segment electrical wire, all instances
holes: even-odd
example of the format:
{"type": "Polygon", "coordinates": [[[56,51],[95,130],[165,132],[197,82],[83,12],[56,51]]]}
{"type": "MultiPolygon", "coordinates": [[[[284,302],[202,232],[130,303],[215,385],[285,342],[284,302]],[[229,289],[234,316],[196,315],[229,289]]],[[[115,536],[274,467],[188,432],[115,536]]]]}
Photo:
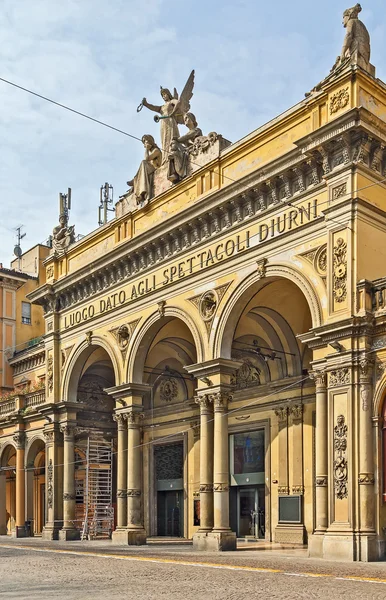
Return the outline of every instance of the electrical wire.
{"type": "MultiPolygon", "coordinates": [[[[71,112],[103,126],[133,139],[142,143],[142,139],[121,129],[115,127],[103,121],[97,119],[77,110],[49,98],[31,90],[8,80],[0,77],[0,81],[10,85],[23,91],[71,112]]],[[[223,178],[228,179],[233,182],[238,181],[223,174],[222,175],[223,178]]],[[[203,166],[191,160],[190,163],[201,168],[203,166]]],[[[160,148],[164,153],[167,150],[160,148]]]]}
{"type": "MultiPolygon", "coordinates": [[[[256,404],[260,404],[271,397],[295,387],[310,379],[309,374],[308,376],[277,389],[266,395],[261,398],[254,399],[240,407],[237,407],[225,413],[221,414],[221,418],[228,418],[228,416],[246,408],[251,407],[256,404]]],[[[132,447],[132,449],[138,449],[150,446],[153,444],[157,444],[188,432],[193,429],[201,427],[199,425],[193,425],[185,429],[157,438],[156,440],[152,439],[147,442],[142,443],[132,447]]],[[[74,464],[84,463],[84,458],[80,461],[76,461],[76,460],[66,463],[57,464],[56,467],[74,464]]],[[[18,469],[14,468],[14,471],[34,471],[38,467],[24,467],[26,468],[18,469]]],[[[123,450],[112,451],[112,455],[116,455],[121,452],[128,452],[128,448],[123,450]]],[[[207,423],[215,422],[215,418],[208,420],[207,423]]],[[[173,426],[173,423],[168,422],[167,425],[169,427],[173,426]]],[[[165,423],[161,423],[160,425],[165,425],[165,423]]],[[[0,470],[4,467],[0,467],[0,470]]]]}

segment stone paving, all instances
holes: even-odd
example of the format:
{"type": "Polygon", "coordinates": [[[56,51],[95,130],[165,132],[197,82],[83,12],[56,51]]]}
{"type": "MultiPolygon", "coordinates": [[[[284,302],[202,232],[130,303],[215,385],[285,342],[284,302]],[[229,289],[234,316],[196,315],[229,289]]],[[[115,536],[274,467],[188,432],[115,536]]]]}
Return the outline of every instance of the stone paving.
{"type": "Polygon", "coordinates": [[[107,541],[79,542],[44,542],[38,538],[19,540],[0,537],[0,598],[88,600],[107,600],[116,598],[153,600],[161,598],[191,600],[203,597],[209,600],[238,600],[243,598],[276,599],[315,598],[386,599],[386,563],[339,563],[307,558],[306,550],[279,547],[274,545],[255,545],[236,552],[217,554],[195,552],[190,545],[153,544],[141,547],[118,547],[107,541]]]}

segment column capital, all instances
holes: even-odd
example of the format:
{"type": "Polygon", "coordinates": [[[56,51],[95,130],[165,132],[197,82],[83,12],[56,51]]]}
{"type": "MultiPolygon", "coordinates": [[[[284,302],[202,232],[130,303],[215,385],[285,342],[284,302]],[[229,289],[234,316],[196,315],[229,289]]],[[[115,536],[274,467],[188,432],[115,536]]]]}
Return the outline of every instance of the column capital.
{"type": "Polygon", "coordinates": [[[296,422],[301,422],[303,417],[304,408],[303,404],[294,404],[289,407],[289,413],[292,417],[293,422],[298,423],[296,422]]]}
{"type": "Polygon", "coordinates": [[[288,407],[289,406],[285,405],[277,408],[274,411],[278,419],[279,425],[284,425],[287,423],[288,415],[288,407]]]}
{"type": "Polygon", "coordinates": [[[195,403],[199,405],[201,411],[203,411],[209,409],[213,403],[212,395],[208,393],[203,394],[195,396],[194,399],[195,403]]]}
{"type": "Polygon", "coordinates": [[[227,410],[228,402],[232,400],[232,395],[227,391],[220,390],[209,394],[210,399],[213,404],[215,412],[221,412],[227,410]]]}
{"type": "Polygon", "coordinates": [[[140,413],[139,411],[131,410],[127,411],[129,412],[124,413],[128,428],[133,427],[139,427],[140,423],[143,419],[144,417],[144,413],[140,413]]]}
{"type": "Polygon", "coordinates": [[[18,430],[20,431],[16,431],[13,435],[13,439],[15,443],[16,447],[17,450],[21,450],[25,448],[26,435],[24,430],[18,430]]]}
{"type": "Polygon", "coordinates": [[[320,391],[326,389],[326,373],[324,369],[316,369],[314,370],[309,372],[309,377],[313,380],[315,381],[316,388],[320,391]]]}
{"type": "Polygon", "coordinates": [[[118,430],[126,430],[127,413],[119,412],[121,413],[117,413],[113,414],[113,421],[115,421],[116,422],[118,426],[118,430]]]}
{"type": "Polygon", "coordinates": [[[374,357],[363,356],[359,363],[359,367],[360,383],[371,383],[372,378],[372,374],[375,362],[374,357]]]}
{"type": "Polygon", "coordinates": [[[60,426],[60,431],[63,433],[65,442],[66,441],[72,441],[74,440],[76,425],[75,423],[71,423],[65,422],[67,423],[61,423],[60,426]]]}

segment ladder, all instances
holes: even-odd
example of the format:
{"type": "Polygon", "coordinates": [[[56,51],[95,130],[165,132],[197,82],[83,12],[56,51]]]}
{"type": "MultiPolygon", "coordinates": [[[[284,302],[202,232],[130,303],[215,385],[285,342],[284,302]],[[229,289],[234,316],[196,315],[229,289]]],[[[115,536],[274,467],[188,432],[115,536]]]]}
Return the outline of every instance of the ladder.
{"type": "Polygon", "coordinates": [[[112,443],[101,439],[88,437],[87,443],[86,464],[86,472],[84,496],[84,518],[82,530],[81,539],[87,539],[91,540],[99,537],[110,538],[113,529],[114,517],[114,511],[112,503],[112,471],[113,449],[112,443]]]}

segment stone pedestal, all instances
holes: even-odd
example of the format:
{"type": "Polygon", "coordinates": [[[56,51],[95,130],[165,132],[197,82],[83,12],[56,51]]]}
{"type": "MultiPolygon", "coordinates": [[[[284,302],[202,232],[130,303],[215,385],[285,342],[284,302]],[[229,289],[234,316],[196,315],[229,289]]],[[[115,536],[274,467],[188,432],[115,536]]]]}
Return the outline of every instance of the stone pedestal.
{"type": "Polygon", "coordinates": [[[221,532],[215,531],[210,532],[207,534],[206,545],[206,550],[215,552],[224,551],[236,551],[237,547],[237,541],[236,534],[230,530],[221,532]]]}
{"type": "Polygon", "coordinates": [[[112,535],[112,540],[115,544],[120,545],[142,545],[146,544],[146,533],[144,529],[138,530],[130,530],[127,528],[117,528],[112,535]]]}
{"type": "Polygon", "coordinates": [[[275,529],[274,540],[276,543],[287,544],[303,545],[305,542],[305,527],[301,524],[297,525],[289,524],[287,525],[283,524],[279,524],[275,529]]]}

